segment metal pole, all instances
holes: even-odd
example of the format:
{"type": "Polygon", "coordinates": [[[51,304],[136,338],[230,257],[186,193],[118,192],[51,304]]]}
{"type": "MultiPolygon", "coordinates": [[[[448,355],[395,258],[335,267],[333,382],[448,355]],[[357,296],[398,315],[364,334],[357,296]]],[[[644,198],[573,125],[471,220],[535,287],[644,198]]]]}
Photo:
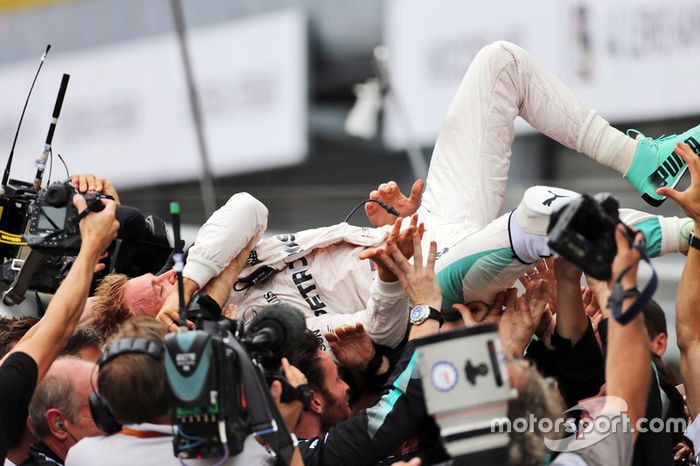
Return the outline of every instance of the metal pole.
{"type": "Polygon", "coordinates": [[[207,146],[204,133],[204,128],[201,108],[201,104],[195,83],[191,65],[186,36],[186,30],[181,0],[171,0],[171,4],[180,53],[185,74],[192,119],[195,130],[202,167],[202,175],[199,180],[203,206],[207,217],[211,216],[217,207],[215,192],[212,175],[207,146]]]}
{"type": "Polygon", "coordinates": [[[427,177],[428,166],[409,118],[407,111],[399,94],[393,84],[392,78],[387,65],[389,51],[387,47],[383,46],[377,46],[373,51],[373,55],[380,79],[388,89],[388,99],[394,106],[401,126],[404,133],[404,140],[409,161],[415,179],[427,177]]]}

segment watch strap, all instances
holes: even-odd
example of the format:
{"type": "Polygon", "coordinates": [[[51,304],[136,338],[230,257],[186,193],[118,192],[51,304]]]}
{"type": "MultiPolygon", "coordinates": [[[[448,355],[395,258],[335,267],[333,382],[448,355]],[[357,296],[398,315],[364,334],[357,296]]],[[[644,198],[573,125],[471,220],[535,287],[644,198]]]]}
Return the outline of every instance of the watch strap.
{"type": "Polygon", "coordinates": [[[462,319],[462,315],[457,311],[451,308],[446,308],[448,309],[444,309],[440,310],[443,321],[444,322],[457,322],[462,319]]]}
{"type": "Polygon", "coordinates": [[[428,316],[428,319],[432,319],[437,320],[440,324],[441,326],[444,321],[443,317],[441,312],[434,308],[433,307],[429,307],[430,312],[428,316]]]}
{"type": "Polygon", "coordinates": [[[688,240],[689,245],[692,247],[700,250],[700,238],[697,237],[694,232],[690,232],[688,240]]]}

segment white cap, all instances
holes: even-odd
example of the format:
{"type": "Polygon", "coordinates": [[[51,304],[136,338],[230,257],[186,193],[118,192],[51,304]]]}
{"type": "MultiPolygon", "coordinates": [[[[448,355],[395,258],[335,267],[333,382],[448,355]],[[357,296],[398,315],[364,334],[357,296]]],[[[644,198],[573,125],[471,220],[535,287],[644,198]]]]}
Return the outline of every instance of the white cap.
{"type": "Polygon", "coordinates": [[[580,194],[572,191],[560,188],[545,186],[535,186],[526,190],[522,200],[516,210],[516,216],[519,224],[523,231],[533,234],[540,235],[546,235],[551,214],[570,202],[572,200],[580,197],[580,194]]]}

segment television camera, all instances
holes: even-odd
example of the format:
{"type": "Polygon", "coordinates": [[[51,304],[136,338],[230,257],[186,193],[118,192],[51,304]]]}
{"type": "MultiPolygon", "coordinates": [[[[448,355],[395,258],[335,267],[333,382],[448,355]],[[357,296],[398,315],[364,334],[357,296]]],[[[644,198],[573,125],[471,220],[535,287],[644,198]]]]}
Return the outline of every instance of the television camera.
{"type": "MultiPolygon", "coordinates": [[[[286,357],[294,363],[294,352],[301,342],[307,327],[302,311],[288,304],[273,304],[259,311],[246,328],[243,321],[222,317],[219,305],[207,295],[198,295],[186,310],[181,285],[179,291],[181,331],[165,336],[164,361],[170,396],[170,410],[175,432],[173,443],[174,453],[180,460],[191,458],[221,458],[219,464],[242,451],[245,438],[252,434],[263,437],[277,455],[277,464],[290,464],[294,444],[285,424],[271,396],[269,387],[274,380],[279,380],[283,385],[282,402],[300,400],[308,410],[311,395],[307,384],[294,388],[286,382],[281,367],[281,358],[286,357]],[[187,319],[195,323],[196,330],[186,331],[187,319]]],[[[182,280],[183,262],[179,239],[179,207],[175,203],[171,208],[176,247],[174,257],[178,280],[182,280]]]]}

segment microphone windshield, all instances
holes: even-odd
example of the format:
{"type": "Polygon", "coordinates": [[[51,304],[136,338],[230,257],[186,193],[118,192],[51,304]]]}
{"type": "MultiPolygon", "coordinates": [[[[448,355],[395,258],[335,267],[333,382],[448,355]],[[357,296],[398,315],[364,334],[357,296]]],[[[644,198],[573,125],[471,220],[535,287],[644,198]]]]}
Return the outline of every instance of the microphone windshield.
{"type": "Polygon", "coordinates": [[[253,318],[248,328],[248,332],[252,337],[253,343],[261,349],[270,351],[272,354],[269,361],[263,361],[263,366],[269,363],[278,364],[282,357],[290,358],[290,363],[294,364],[293,357],[303,338],[306,330],[306,323],[304,313],[295,306],[284,303],[278,303],[266,307],[253,318]]]}
{"type": "Polygon", "coordinates": [[[144,215],[137,209],[133,207],[122,205],[116,207],[116,218],[119,223],[118,238],[127,239],[145,239],[147,230],[146,221],[144,215]]]}

